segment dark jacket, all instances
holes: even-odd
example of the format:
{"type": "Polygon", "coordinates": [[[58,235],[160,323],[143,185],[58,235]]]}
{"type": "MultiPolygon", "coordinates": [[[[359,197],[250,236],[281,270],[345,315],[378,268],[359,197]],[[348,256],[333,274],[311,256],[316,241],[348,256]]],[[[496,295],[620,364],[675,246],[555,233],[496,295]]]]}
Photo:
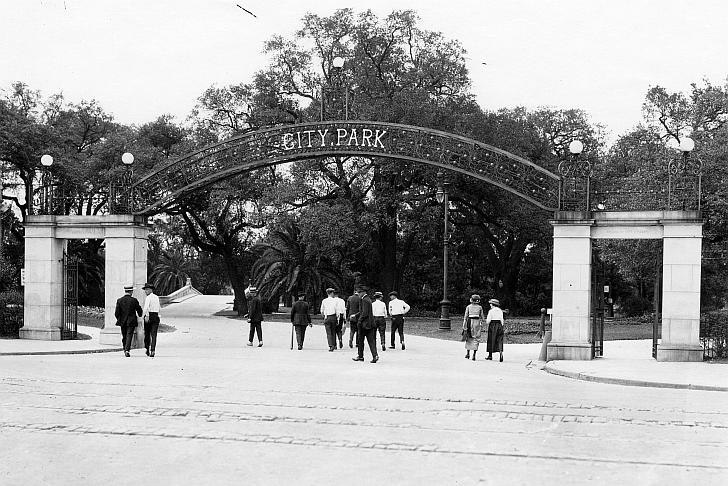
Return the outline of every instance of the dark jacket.
{"type": "Polygon", "coordinates": [[[361,299],[358,294],[355,293],[348,298],[346,304],[346,310],[347,318],[355,323],[360,311],[360,307],[361,299]]]}
{"type": "Polygon", "coordinates": [[[358,323],[362,328],[367,329],[371,329],[375,327],[374,318],[372,312],[372,302],[369,296],[365,295],[361,300],[360,305],[360,311],[358,319],[358,323]]]}
{"type": "Polygon", "coordinates": [[[137,315],[142,317],[143,311],[138,300],[130,295],[127,294],[117,300],[115,310],[116,326],[137,327],[137,315]]]}
{"type": "Polygon", "coordinates": [[[309,312],[309,304],[302,300],[298,300],[293,304],[291,312],[291,321],[294,326],[305,326],[311,323],[311,318],[309,312]]]}
{"type": "Polygon", "coordinates": [[[262,322],[263,318],[262,305],[260,298],[256,295],[251,299],[249,307],[249,320],[252,322],[262,322]]]}

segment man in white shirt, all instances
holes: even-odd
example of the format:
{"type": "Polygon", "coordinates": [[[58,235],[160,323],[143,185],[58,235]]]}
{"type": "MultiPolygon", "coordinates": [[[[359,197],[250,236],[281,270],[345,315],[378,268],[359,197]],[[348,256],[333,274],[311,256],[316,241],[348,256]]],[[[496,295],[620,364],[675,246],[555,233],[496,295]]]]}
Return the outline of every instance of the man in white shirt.
{"type": "Polygon", "coordinates": [[[144,342],[147,356],[154,357],[155,353],[157,334],[160,321],[159,315],[160,309],[160,304],[158,296],[154,294],[155,287],[152,284],[146,283],[143,288],[146,294],[143,310],[144,330],[144,342]]]}
{"type": "Polygon", "coordinates": [[[339,349],[343,348],[343,344],[342,340],[343,336],[346,310],[346,303],[343,299],[339,297],[339,294],[337,290],[334,290],[334,296],[336,303],[337,325],[335,329],[336,331],[336,336],[338,339],[339,349]]]}
{"type": "Polygon", "coordinates": [[[374,292],[375,299],[372,303],[372,312],[375,324],[379,332],[382,350],[386,351],[385,339],[386,321],[387,311],[386,304],[382,301],[383,295],[381,292],[374,292]]]}
{"type": "Polygon", "coordinates": [[[334,295],[335,289],[331,288],[326,288],[327,297],[322,301],[320,311],[324,321],[324,325],[326,330],[327,340],[330,352],[333,352],[336,348],[336,329],[338,321],[338,305],[334,295]]]}
{"type": "Polygon", "coordinates": [[[389,313],[392,318],[390,336],[391,334],[391,344],[390,349],[395,349],[395,332],[398,331],[400,339],[402,350],[405,350],[403,327],[404,323],[404,314],[410,311],[410,306],[405,301],[398,299],[398,295],[396,291],[389,292],[390,301],[389,304],[389,313]]]}

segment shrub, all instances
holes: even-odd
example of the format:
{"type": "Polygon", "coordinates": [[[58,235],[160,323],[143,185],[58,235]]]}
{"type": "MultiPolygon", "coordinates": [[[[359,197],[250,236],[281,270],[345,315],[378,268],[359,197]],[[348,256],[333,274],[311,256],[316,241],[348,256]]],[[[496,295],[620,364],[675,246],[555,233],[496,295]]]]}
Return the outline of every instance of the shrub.
{"type": "Polygon", "coordinates": [[[23,294],[17,291],[8,291],[6,292],[0,292],[0,336],[9,337],[19,337],[19,330],[23,323],[23,294]]]}

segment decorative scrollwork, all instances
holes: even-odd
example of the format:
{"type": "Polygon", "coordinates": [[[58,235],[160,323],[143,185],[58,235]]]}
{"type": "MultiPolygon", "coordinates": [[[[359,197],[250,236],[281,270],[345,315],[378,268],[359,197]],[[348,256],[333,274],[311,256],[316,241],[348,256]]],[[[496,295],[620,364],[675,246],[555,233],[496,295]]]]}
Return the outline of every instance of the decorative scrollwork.
{"type": "Polygon", "coordinates": [[[176,160],[171,161],[143,177],[135,185],[138,194],[146,196],[137,214],[149,214],[165,209],[177,199],[196,189],[233,175],[266,166],[314,157],[347,155],[367,157],[375,156],[419,162],[459,172],[498,186],[519,196],[544,209],[553,210],[558,207],[559,176],[521,157],[474,140],[441,131],[405,125],[360,121],[327,121],[283,126],[247,133],[207,147],[176,160]]]}

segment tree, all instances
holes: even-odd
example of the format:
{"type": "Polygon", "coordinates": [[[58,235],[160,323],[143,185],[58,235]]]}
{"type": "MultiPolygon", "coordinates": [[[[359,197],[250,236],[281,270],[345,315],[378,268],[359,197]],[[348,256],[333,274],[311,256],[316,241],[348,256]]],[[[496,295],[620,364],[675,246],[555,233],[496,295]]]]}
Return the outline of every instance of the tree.
{"type": "Polygon", "coordinates": [[[264,298],[270,300],[281,295],[291,296],[303,291],[313,302],[316,309],[316,301],[321,298],[324,289],[329,286],[339,289],[343,288],[342,276],[333,257],[302,243],[301,233],[295,221],[285,221],[281,227],[269,232],[268,236],[253,248],[260,254],[252,269],[252,280],[264,298]]]}

